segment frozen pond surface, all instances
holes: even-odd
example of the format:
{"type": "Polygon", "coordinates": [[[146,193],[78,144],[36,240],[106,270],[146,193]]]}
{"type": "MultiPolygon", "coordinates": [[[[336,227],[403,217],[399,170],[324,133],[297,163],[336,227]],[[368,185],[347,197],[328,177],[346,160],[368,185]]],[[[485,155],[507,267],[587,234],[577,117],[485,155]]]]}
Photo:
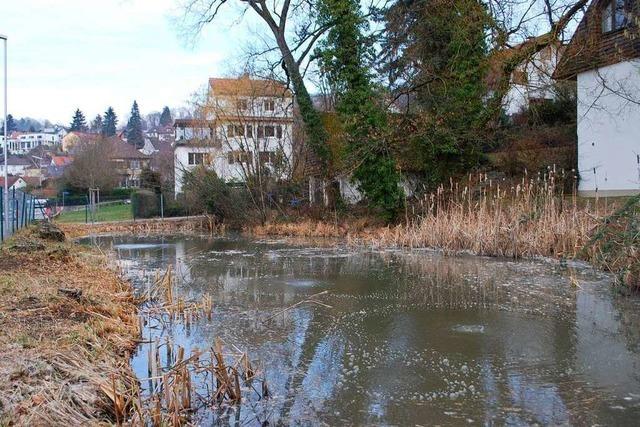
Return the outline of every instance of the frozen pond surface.
{"type": "MultiPolygon", "coordinates": [[[[369,251],[237,238],[116,236],[93,239],[103,247],[116,251],[126,274],[141,288],[170,264],[176,268],[179,293],[193,300],[210,293],[214,302],[214,316],[189,325],[175,324],[145,330],[145,336],[168,336],[188,349],[210,347],[217,336],[247,352],[265,374],[273,397],[267,401],[245,401],[241,407],[224,412],[202,411],[195,418],[205,425],[213,421],[243,425],[277,424],[384,425],[481,424],[570,424],[637,425],[640,415],[640,300],[620,297],[610,290],[611,278],[583,266],[563,266],[544,261],[516,262],[469,256],[447,257],[428,251],[369,251]],[[311,295],[327,290],[320,300],[332,308],[304,303],[265,323],[265,319],[311,295]],[[570,285],[571,274],[578,279],[579,287],[570,285]]],[[[139,378],[147,377],[147,356],[140,351],[132,360],[139,378]]]]}

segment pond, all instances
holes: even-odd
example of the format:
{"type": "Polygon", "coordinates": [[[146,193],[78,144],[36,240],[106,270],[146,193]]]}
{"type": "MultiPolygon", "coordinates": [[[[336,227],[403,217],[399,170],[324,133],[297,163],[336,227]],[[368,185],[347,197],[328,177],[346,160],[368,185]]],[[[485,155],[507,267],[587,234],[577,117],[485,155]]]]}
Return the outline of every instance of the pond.
{"type": "MultiPolygon", "coordinates": [[[[564,265],[544,260],[525,262],[469,256],[447,257],[430,250],[368,250],[311,242],[182,236],[158,237],[110,236],[86,240],[116,252],[125,273],[140,290],[171,264],[176,272],[176,292],[193,301],[211,294],[214,308],[212,317],[145,327],[144,338],[169,337],[189,351],[210,348],[217,337],[248,353],[270,387],[270,399],[247,399],[240,405],[222,412],[204,408],[193,416],[197,423],[226,422],[242,425],[304,424],[355,425],[508,424],[634,424],[640,416],[640,300],[619,296],[611,290],[612,278],[581,264],[564,265]],[[300,302],[325,291],[312,299],[322,303],[300,302]]],[[[148,356],[143,345],[133,357],[133,366],[140,379],[147,377],[148,356]]]]}

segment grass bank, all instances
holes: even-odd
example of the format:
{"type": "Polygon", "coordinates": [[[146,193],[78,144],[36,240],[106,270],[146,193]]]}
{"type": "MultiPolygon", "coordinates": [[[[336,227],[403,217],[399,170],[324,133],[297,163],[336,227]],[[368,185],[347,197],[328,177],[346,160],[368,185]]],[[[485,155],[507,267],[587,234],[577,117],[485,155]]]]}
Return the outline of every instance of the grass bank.
{"type": "MultiPolygon", "coordinates": [[[[119,203],[121,204],[113,204],[101,206],[99,205],[95,214],[94,221],[98,222],[109,221],[119,221],[132,220],[133,218],[131,204],[119,203]]],[[[84,209],[80,210],[63,212],[56,220],[57,222],[64,223],[85,223],[87,219],[87,214],[84,209]]]]}
{"type": "Polygon", "coordinates": [[[69,242],[57,228],[39,225],[22,231],[0,247],[0,344],[3,349],[0,368],[0,425],[92,425],[114,423],[122,412],[124,403],[120,398],[130,386],[133,377],[129,365],[129,354],[135,347],[139,333],[136,304],[129,283],[121,279],[110,266],[106,257],[93,249],[69,242]]]}
{"type": "Polygon", "coordinates": [[[212,218],[203,215],[199,216],[145,219],[118,221],[114,221],[95,223],[68,223],[55,221],[56,225],[60,227],[69,238],[74,238],[86,236],[92,234],[132,234],[141,235],[161,233],[177,233],[223,231],[224,229],[217,225],[212,218]]]}

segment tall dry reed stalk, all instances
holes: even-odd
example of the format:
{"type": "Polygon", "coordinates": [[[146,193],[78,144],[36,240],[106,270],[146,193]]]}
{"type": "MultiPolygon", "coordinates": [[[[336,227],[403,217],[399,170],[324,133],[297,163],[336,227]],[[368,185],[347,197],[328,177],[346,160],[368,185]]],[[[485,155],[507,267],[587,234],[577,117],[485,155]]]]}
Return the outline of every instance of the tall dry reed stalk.
{"type": "MultiPolygon", "coordinates": [[[[458,252],[467,251],[478,255],[499,256],[518,258],[540,256],[567,258],[575,257],[588,240],[590,235],[607,209],[600,208],[597,200],[593,203],[580,203],[575,190],[566,195],[557,181],[566,179],[565,173],[550,169],[547,173],[532,177],[526,176],[516,183],[506,186],[506,181],[494,182],[485,174],[470,175],[464,183],[450,182],[448,186],[441,185],[435,192],[425,196],[419,203],[415,219],[402,226],[383,228],[365,239],[374,245],[411,247],[433,247],[442,249],[446,252],[458,252]]],[[[362,242],[357,236],[351,241],[362,242]]]]}

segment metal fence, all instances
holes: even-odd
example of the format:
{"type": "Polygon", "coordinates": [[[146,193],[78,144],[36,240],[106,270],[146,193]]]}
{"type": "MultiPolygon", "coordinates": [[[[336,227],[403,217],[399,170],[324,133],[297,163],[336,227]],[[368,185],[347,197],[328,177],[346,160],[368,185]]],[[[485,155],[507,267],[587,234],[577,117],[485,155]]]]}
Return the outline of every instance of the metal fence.
{"type": "Polygon", "coordinates": [[[16,189],[9,189],[8,196],[8,205],[5,207],[5,201],[4,188],[0,188],[0,241],[3,241],[10,236],[16,231],[28,225],[35,219],[40,216],[42,207],[38,200],[33,196],[16,189]]]}

